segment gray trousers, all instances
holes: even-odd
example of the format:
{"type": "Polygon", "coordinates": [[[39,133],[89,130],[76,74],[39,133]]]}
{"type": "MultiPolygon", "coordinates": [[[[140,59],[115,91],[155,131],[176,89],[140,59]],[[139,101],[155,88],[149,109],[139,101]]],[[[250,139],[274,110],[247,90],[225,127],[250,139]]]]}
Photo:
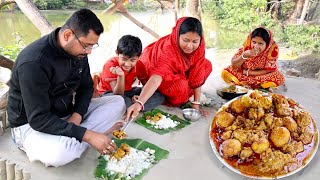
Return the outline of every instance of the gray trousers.
{"type": "MultiPolygon", "coordinates": [[[[13,128],[11,130],[13,139],[17,146],[21,149],[25,151],[30,161],[34,161],[38,160],[45,164],[45,166],[54,166],[56,167],[64,165],[80,157],[85,150],[89,147],[89,144],[85,142],[80,142],[74,138],[64,136],[60,136],[48,134],[36,131],[31,128],[29,124],[26,124],[19,127],[13,128]]],[[[112,127],[117,121],[121,119],[126,109],[124,101],[121,96],[107,96],[105,97],[97,98],[92,100],[90,104],[87,112],[84,116],[84,121],[79,125],[93,131],[103,133],[112,127]]],[[[62,119],[67,119],[67,117],[62,119]]]]}

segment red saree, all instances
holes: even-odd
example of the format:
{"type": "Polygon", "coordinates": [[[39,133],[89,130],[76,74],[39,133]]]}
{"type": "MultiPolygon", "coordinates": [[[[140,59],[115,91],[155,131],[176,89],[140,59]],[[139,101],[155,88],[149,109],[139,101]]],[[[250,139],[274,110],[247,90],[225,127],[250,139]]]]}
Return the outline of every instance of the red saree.
{"type": "Polygon", "coordinates": [[[174,106],[179,106],[187,102],[189,98],[193,95],[193,89],[202,86],[205,82],[212,70],[212,65],[205,57],[205,44],[203,36],[199,47],[192,53],[187,55],[180,49],[179,42],[179,30],[182,23],[186,18],[180,18],[173,29],[172,33],[159,39],[159,40],[147,46],[144,50],[140,58],[140,60],[145,66],[147,73],[147,80],[153,75],[159,75],[163,79],[158,89],[162,94],[166,96],[166,102],[174,106]]]}
{"type": "MultiPolygon", "coordinates": [[[[240,68],[233,68],[231,65],[224,69],[235,77],[229,78],[231,77],[227,77],[226,73],[222,73],[223,78],[227,83],[229,79],[236,78],[236,80],[242,84],[248,85],[254,88],[262,86],[264,88],[262,84],[275,84],[276,87],[284,83],[285,80],[283,75],[278,71],[277,63],[276,62],[278,58],[278,54],[279,50],[277,45],[274,41],[272,37],[271,31],[267,30],[270,36],[270,42],[268,46],[263,52],[256,56],[248,59],[244,62],[240,68]],[[273,72],[262,75],[252,76],[247,76],[243,74],[243,69],[256,70],[274,70],[273,72]]],[[[233,58],[240,56],[245,50],[252,49],[251,44],[251,33],[247,38],[243,45],[243,48],[240,48],[238,52],[234,56],[233,58]]]]}

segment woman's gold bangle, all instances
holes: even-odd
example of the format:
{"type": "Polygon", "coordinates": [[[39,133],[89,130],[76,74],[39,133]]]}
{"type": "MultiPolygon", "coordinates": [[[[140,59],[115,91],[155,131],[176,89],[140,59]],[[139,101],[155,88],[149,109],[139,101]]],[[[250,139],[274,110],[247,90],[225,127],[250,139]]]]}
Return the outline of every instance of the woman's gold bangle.
{"type": "Polygon", "coordinates": [[[242,53],[241,57],[243,57],[241,58],[245,60],[249,58],[247,57],[246,59],[243,54],[245,53],[242,53]]]}

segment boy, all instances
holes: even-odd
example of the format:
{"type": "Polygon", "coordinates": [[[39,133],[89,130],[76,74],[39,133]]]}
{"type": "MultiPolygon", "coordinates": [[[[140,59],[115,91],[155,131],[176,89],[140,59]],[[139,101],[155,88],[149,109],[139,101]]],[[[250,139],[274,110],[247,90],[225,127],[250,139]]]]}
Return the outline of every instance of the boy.
{"type": "MultiPolygon", "coordinates": [[[[131,87],[137,78],[140,80],[145,76],[145,72],[144,65],[139,61],[139,57],[142,51],[142,44],[139,38],[134,36],[126,35],[121,37],[118,43],[116,52],[117,56],[110,59],[104,64],[103,70],[100,76],[100,81],[98,85],[98,92],[100,96],[103,96],[112,94],[121,95],[124,97],[127,108],[128,107],[138,100],[138,95],[142,92],[140,87],[131,87]]],[[[143,106],[142,102],[141,105],[145,111],[150,110],[161,104],[164,100],[164,96],[158,92],[155,92],[152,96],[143,106]]]]}

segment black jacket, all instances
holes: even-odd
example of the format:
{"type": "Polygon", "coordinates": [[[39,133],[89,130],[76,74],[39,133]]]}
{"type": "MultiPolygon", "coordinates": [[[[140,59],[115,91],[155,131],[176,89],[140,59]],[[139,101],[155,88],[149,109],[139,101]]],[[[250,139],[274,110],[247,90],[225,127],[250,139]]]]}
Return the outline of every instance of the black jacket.
{"type": "Polygon", "coordinates": [[[83,116],[87,111],[93,92],[93,83],[90,71],[87,57],[80,59],[74,59],[65,52],[57,43],[59,29],[55,29],[51,34],[47,35],[32,43],[22,50],[17,59],[13,68],[10,81],[9,99],[7,111],[8,111],[8,119],[12,127],[17,127],[29,123],[32,128],[37,131],[49,134],[74,137],[81,142],[86,129],[84,127],[80,127],[59,118],[71,115],[74,111],[83,116]],[[73,94],[76,94],[74,100],[73,104],[73,94]]]}

